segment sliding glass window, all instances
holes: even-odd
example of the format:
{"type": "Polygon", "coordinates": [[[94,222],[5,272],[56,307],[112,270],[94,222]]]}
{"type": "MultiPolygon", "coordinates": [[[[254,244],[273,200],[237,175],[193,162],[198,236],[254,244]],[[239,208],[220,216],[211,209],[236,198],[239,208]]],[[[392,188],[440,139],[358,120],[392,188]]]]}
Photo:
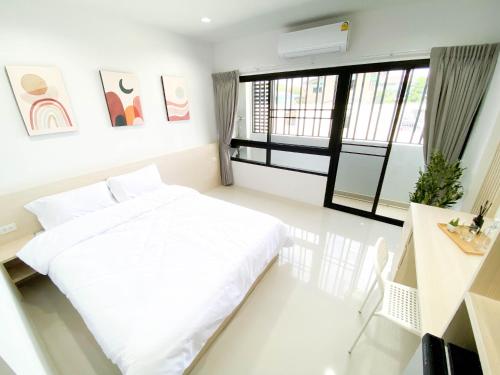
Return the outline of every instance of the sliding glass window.
{"type": "Polygon", "coordinates": [[[397,103],[397,99],[402,85],[405,71],[401,70],[364,73],[352,74],[345,124],[343,131],[343,140],[364,141],[377,141],[386,142],[389,140],[391,127],[396,113],[397,103]]]}
{"type": "MultiPolygon", "coordinates": [[[[335,190],[339,192],[338,199],[359,199],[369,197],[363,209],[374,214],[380,198],[384,175],[388,168],[390,173],[394,170],[387,160],[392,144],[421,148],[427,90],[428,60],[414,60],[266,74],[240,77],[239,103],[232,146],[232,159],[272,167],[328,176],[327,192],[325,196],[325,206],[332,204],[333,192],[336,178],[339,173],[335,190]],[[357,188],[349,194],[347,181],[354,177],[350,162],[361,176],[372,178],[369,184],[360,180],[357,188]],[[376,166],[364,172],[360,170],[367,165],[368,157],[376,166]],[[360,187],[369,185],[371,190],[366,192],[360,187]]],[[[385,195],[390,190],[385,183],[383,192],[385,201],[391,201],[385,195]]]]}
{"type": "Polygon", "coordinates": [[[252,163],[316,174],[327,176],[329,165],[328,145],[330,140],[332,121],[332,113],[335,101],[337,76],[333,75],[252,81],[240,83],[239,101],[233,140],[232,159],[252,163]]]}
{"type": "Polygon", "coordinates": [[[337,83],[337,76],[333,75],[323,76],[280,79],[271,81],[271,96],[269,118],[271,126],[271,141],[279,143],[302,144],[327,147],[331,131],[331,122],[337,83]]]}

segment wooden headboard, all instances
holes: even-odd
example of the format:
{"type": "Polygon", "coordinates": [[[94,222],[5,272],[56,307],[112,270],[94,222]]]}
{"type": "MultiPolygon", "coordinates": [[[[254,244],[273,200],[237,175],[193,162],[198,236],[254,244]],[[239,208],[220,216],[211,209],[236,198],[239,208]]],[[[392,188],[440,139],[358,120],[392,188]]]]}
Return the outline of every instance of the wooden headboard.
{"type": "Polygon", "coordinates": [[[130,172],[152,163],[156,164],[165,183],[182,185],[191,187],[201,192],[209,190],[220,185],[220,178],[218,145],[214,143],[190,149],[132,163],[48,184],[22,191],[0,196],[0,225],[16,222],[18,228],[16,231],[0,236],[0,245],[39,231],[41,227],[36,217],[25,209],[24,205],[40,197],[73,189],[104,180],[111,176],[130,172]]]}

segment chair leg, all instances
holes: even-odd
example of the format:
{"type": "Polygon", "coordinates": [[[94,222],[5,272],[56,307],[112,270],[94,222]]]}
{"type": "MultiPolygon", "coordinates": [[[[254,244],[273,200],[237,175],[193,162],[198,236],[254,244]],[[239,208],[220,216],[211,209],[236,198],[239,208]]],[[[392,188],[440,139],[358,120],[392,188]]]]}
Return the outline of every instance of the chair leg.
{"type": "Polygon", "coordinates": [[[380,299],[376,306],[373,309],[368,318],[363,325],[358,335],[353,343],[351,347],[348,351],[349,354],[351,354],[359,340],[361,336],[365,330],[367,326],[371,320],[376,311],[380,304],[382,300],[383,299],[380,299]]]}
{"type": "Polygon", "coordinates": [[[359,314],[361,314],[363,309],[365,306],[370,296],[373,291],[376,284],[376,280],[375,279],[371,286],[363,302],[358,311],[359,314]]]}

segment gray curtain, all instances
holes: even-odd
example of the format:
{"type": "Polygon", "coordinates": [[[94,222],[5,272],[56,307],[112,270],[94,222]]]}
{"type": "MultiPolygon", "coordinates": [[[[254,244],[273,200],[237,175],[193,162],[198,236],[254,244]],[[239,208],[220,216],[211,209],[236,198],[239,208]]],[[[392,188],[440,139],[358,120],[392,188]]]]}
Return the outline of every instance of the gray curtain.
{"type": "Polygon", "coordinates": [[[427,164],[430,160],[431,154],[436,151],[441,151],[447,161],[456,161],[459,157],[465,142],[475,115],[485,93],[495,67],[499,51],[499,44],[486,44],[480,45],[435,48],[431,50],[429,79],[424,131],[424,157],[427,164]]]}
{"type": "Polygon", "coordinates": [[[212,74],[214,90],[214,96],[216,120],[218,132],[220,161],[221,178],[222,184],[226,186],[233,184],[233,176],[230,155],[230,144],[233,132],[238,101],[239,71],[232,71],[230,72],[218,73],[212,74]]]}

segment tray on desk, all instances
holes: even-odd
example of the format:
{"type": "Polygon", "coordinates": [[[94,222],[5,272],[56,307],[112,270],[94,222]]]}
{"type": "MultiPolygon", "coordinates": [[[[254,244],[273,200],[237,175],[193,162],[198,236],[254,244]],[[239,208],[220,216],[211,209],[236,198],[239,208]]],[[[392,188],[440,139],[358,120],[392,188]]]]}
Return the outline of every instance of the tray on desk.
{"type": "Polygon", "coordinates": [[[463,240],[460,235],[461,231],[465,231],[469,228],[465,226],[458,226],[457,231],[453,232],[448,231],[447,224],[441,223],[436,224],[463,252],[470,255],[485,255],[484,251],[478,249],[476,244],[478,240],[481,240],[481,237],[486,235],[481,232],[470,242],[463,240]]]}

